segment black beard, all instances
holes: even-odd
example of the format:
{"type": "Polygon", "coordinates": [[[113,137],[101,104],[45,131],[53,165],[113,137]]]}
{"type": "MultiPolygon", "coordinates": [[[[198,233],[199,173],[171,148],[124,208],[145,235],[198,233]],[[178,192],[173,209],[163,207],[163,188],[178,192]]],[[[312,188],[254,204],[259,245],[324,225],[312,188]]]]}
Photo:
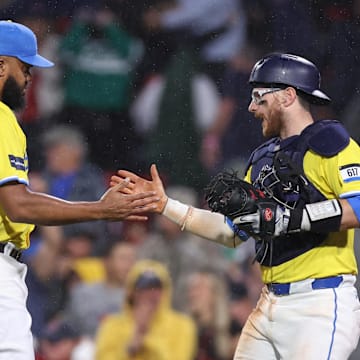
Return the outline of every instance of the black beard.
{"type": "Polygon", "coordinates": [[[11,109],[15,111],[18,110],[22,110],[25,106],[25,101],[21,87],[19,86],[14,78],[15,77],[10,76],[6,81],[3,88],[2,98],[1,101],[11,108],[11,109]]]}

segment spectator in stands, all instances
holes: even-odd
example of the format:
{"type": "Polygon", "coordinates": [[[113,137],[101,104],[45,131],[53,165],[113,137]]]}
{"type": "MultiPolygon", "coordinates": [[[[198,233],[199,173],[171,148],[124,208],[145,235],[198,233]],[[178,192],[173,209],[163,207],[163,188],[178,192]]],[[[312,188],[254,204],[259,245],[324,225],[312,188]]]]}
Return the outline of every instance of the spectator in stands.
{"type": "Polygon", "coordinates": [[[129,273],[127,280],[127,292],[126,303],[120,313],[116,315],[109,315],[100,325],[96,345],[96,360],[108,359],[137,360],[193,360],[196,352],[196,327],[191,318],[184,314],[179,313],[173,310],[170,304],[171,298],[171,280],[165,267],[156,261],[144,260],[136,263],[129,273]]]}
{"type": "Polygon", "coordinates": [[[123,29],[119,25],[114,14],[108,9],[102,6],[97,9],[85,8],[79,9],[78,15],[74,17],[70,29],[65,35],[60,45],[60,54],[64,68],[64,110],[58,120],[64,122],[78,126],[85,135],[86,139],[90,146],[90,159],[105,170],[112,170],[117,167],[122,166],[135,165],[136,153],[135,148],[137,143],[135,134],[128,117],[128,106],[132,88],[131,83],[135,64],[141,58],[143,50],[142,43],[138,40],[132,37],[123,29]]]}
{"type": "Polygon", "coordinates": [[[39,346],[36,355],[36,360],[94,360],[94,344],[88,339],[81,336],[76,326],[72,325],[65,321],[61,320],[57,320],[49,323],[44,329],[40,337],[39,346]]]}
{"type": "Polygon", "coordinates": [[[108,248],[104,258],[105,280],[89,284],[87,283],[79,283],[71,290],[66,308],[65,313],[71,323],[77,324],[82,335],[86,335],[92,338],[94,337],[100,322],[107,314],[119,312],[122,307],[125,296],[125,280],[129,270],[135,262],[136,248],[132,245],[125,242],[113,242],[108,248]]]}
{"type": "Polygon", "coordinates": [[[187,307],[188,312],[196,322],[198,331],[198,352],[195,360],[228,360],[232,359],[230,329],[230,321],[228,297],[228,290],[225,285],[225,279],[212,271],[205,270],[190,274],[188,280],[187,294],[188,298],[187,307]]]}
{"type": "MultiPolygon", "coordinates": [[[[51,195],[70,201],[97,200],[105,190],[105,186],[104,175],[100,168],[89,162],[87,155],[88,145],[85,141],[83,134],[73,126],[69,125],[58,125],[52,127],[43,134],[43,140],[45,161],[43,170],[41,174],[47,188],[47,192],[51,195]]],[[[108,231],[106,222],[102,221],[98,221],[91,223],[74,224],[63,226],[64,233],[65,237],[79,233],[85,233],[92,234],[97,248],[101,248],[107,240],[108,231]]]]}
{"type": "Polygon", "coordinates": [[[63,308],[67,293],[62,280],[58,273],[59,258],[57,250],[52,246],[50,242],[44,241],[36,245],[36,249],[32,249],[32,255],[27,257],[28,271],[26,279],[26,283],[28,287],[28,294],[27,305],[33,320],[31,329],[35,339],[39,338],[40,334],[47,323],[58,316],[63,308]]]}
{"type": "Polygon", "coordinates": [[[172,3],[173,5],[162,11],[152,8],[147,11],[144,16],[144,20],[150,29],[158,28],[165,29],[173,33],[174,38],[178,40],[180,51],[191,46],[200,56],[203,71],[211,76],[220,89],[223,71],[226,64],[242,47],[246,38],[246,16],[242,7],[242,1],[228,0],[199,0],[195,2],[191,0],[177,0],[172,3]]]}
{"type": "Polygon", "coordinates": [[[96,249],[93,234],[86,232],[74,232],[63,238],[62,264],[64,273],[71,283],[69,285],[84,282],[85,283],[92,283],[105,280],[105,273],[104,266],[101,255],[96,249]]]}

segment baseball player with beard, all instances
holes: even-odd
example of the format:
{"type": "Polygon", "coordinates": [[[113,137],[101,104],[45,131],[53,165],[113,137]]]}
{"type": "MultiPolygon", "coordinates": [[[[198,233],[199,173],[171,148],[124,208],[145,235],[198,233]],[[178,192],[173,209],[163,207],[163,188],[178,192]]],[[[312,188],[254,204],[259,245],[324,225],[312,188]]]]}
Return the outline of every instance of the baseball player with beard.
{"type": "Polygon", "coordinates": [[[44,225],[59,225],[77,222],[96,220],[146,220],[142,213],[153,209],[158,198],[151,192],[132,195],[124,195],[118,190],[127,184],[128,180],[109,190],[96,202],[69,202],[44,194],[32,192],[28,186],[28,160],[26,152],[26,138],[15,117],[14,110],[19,110],[24,104],[25,89],[31,80],[31,66],[50,67],[52,63],[38,54],[36,37],[30,29],[18,23],[7,21],[0,21],[0,132],[1,136],[0,149],[0,360],[29,360],[34,359],[33,339],[30,331],[31,318],[26,308],[27,290],[25,283],[26,265],[21,262],[21,251],[29,247],[29,238],[35,224],[44,225]]]}
{"type": "Polygon", "coordinates": [[[315,65],[306,59],[290,54],[270,54],[257,62],[253,68],[249,81],[253,88],[249,109],[262,123],[263,134],[267,141],[253,152],[248,164],[245,180],[239,179],[236,173],[224,172],[214,177],[204,192],[211,211],[194,208],[167,197],[155,166],[151,167],[151,180],[146,180],[128,171],[122,170],[112,178],[112,185],[118,184],[124,177],[129,177],[131,181],[125,192],[130,193],[152,190],[156,191],[161,199],[155,211],[174,221],[183,229],[230,247],[241,245],[250,235],[255,238],[256,250],[256,259],[260,264],[264,287],[256,308],[249,317],[240,337],[234,359],[260,360],[287,359],[296,360],[347,359],[357,346],[360,332],[360,306],[357,292],[354,285],[358,271],[354,251],[354,228],[359,228],[360,212],[360,148],[338,121],[330,120],[314,121],[310,111],[312,104],[324,105],[330,102],[329,97],[320,90],[320,74],[315,65]]]}

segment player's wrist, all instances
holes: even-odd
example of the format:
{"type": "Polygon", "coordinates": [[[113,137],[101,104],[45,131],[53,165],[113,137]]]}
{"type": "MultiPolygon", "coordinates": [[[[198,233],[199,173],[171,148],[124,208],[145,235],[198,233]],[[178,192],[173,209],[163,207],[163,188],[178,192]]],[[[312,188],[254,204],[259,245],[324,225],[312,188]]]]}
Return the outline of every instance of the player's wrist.
{"type": "Polygon", "coordinates": [[[305,209],[297,209],[291,210],[291,214],[288,229],[289,233],[300,231],[309,231],[319,233],[325,233],[339,231],[341,222],[342,212],[342,208],[339,201],[334,199],[305,205],[305,209]]]}
{"type": "Polygon", "coordinates": [[[181,226],[183,226],[184,220],[184,219],[188,213],[189,209],[189,206],[178,201],[168,197],[167,202],[162,213],[163,215],[172,221],[181,226]]]}
{"type": "Polygon", "coordinates": [[[159,214],[163,214],[166,206],[168,202],[169,199],[168,196],[167,197],[165,193],[160,199],[158,203],[158,207],[157,207],[159,214]]]}
{"type": "Polygon", "coordinates": [[[342,208],[340,202],[335,199],[324,201],[306,205],[303,211],[303,216],[301,224],[301,230],[306,231],[310,231],[319,233],[323,233],[334,232],[339,231],[341,223],[342,213],[342,208]]]}

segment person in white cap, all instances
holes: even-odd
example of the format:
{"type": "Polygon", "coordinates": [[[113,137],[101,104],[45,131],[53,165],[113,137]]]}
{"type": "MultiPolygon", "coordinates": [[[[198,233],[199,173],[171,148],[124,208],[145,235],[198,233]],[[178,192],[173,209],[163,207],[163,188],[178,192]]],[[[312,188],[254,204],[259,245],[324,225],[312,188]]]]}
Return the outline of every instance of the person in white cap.
{"type": "Polygon", "coordinates": [[[119,190],[127,184],[128,179],[116,188],[109,189],[97,202],[69,202],[40,193],[33,192],[29,189],[28,172],[28,159],[26,149],[26,137],[18,123],[14,112],[25,106],[24,96],[31,79],[30,69],[34,66],[46,68],[53,66],[52,62],[38,54],[36,38],[32,30],[21,24],[9,21],[0,21],[0,131],[1,135],[0,148],[0,329],[1,336],[0,345],[0,360],[34,360],[33,340],[30,328],[31,324],[31,317],[26,307],[27,291],[25,281],[27,266],[21,262],[21,251],[29,247],[30,232],[34,229],[34,224],[43,225],[56,225],[95,220],[144,220],[148,218],[142,214],[152,209],[158,199],[152,191],[136,195],[123,195],[119,190]]]}

